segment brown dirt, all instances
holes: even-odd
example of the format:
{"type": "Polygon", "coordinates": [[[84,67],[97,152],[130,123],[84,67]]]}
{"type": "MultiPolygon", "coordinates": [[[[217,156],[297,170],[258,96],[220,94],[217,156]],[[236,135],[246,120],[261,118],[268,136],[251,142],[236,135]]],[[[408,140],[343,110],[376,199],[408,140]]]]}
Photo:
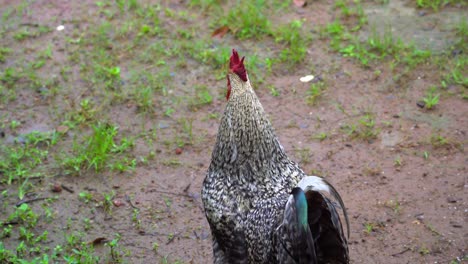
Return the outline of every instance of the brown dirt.
{"type": "MultiPolygon", "coordinates": [[[[466,99],[446,94],[433,111],[423,110],[416,105],[428,87],[438,82],[436,66],[418,67],[397,83],[392,79],[394,73],[385,62],[368,69],[362,68],[353,60],[330,51],[327,40],[315,39],[307,53],[308,67],[282,70],[267,77],[263,84],[252,81],[287,153],[300,163],[306,172],[322,175],[334,184],[342,196],[351,218],[350,252],[352,263],[446,263],[467,256],[467,197],[468,179],[464,149],[468,124],[466,99]],[[343,125],[354,123],[366,112],[373,112],[379,134],[374,139],[354,139],[343,131],[343,125]],[[300,77],[308,74],[319,76],[326,82],[327,89],[314,105],[308,105],[305,99],[309,85],[299,82],[300,77]],[[430,138],[438,133],[449,139],[449,143],[442,146],[431,145],[430,138]],[[271,96],[267,85],[276,87],[281,96],[271,96]],[[321,131],[329,136],[323,142],[313,138],[321,131]],[[371,232],[365,232],[366,223],[375,226],[371,232]],[[381,69],[381,75],[375,78],[374,69],[381,69]],[[430,154],[427,160],[422,157],[425,151],[430,154]],[[394,164],[398,156],[402,165],[394,164]]],[[[167,256],[170,261],[180,260],[184,263],[209,263],[212,257],[210,230],[203,213],[199,192],[209,163],[219,120],[207,118],[207,113],[223,114],[225,80],[216,80],[209,66],[188,59],[188,67],[177,70],[172,92],[186,97],[192,95],[191,86],[204,83],[215,96],[212,104],[193,110],[185,106],[180,107],[172,117],[163,116],[159,105],[155,114],[140,114],[134,104],[126,102],[111,105],[106,115],[126,135],[136,135],[143,131],[156,131],[157,141],[152,147],[142,137],[136,140],[135,157],[142,157],[152,150],[156,153],[155,159],[137,166],[134,172],[121,173],[84,171],[79,175],[62,175],[60,168],[53,167],[54,157],[48,161],[54,169],[46,178],[35,182],[34,194],[51,197],[50,186],[57,182],[73,189],[74,193],[63,191],[58,194],[58,200],[50,204],[55,216],[52,222],[39,221],[37,231],[50,230],[48,241],[52,247],[63,242],[66,236],[84,229],[82,218],[92,219],[92,229],[84,231],[88,242],[103,237],[110,240],[116,232],[122,235],[120,243],[130,254],[123,259],[130,263],[155,263],[167,256]],[[181,129],[178,120],[183,117],[193,121],[194,142],[178,149],[172,142],[181,129]],[[113,192],[123,204],[107,214],[99,204],[103,199],[102,194],[113,192]],[[78,193],[86,190],[94,194],[95,201],[87,204],[78,199],[78,193]],[[132,205],[139,208],[140,226],[132,219],[135,210],[132,205]],[[156,255],[152,248],[154,242],[160,245],[156,255]],[[170,163],[176,159],[181,165],[170,163]]],[[[18,120],[23,124],[17,134],[35,130],[48,131],[58,126],[63,120],[59,113],[75,109],[69,102],[77,102],[86,95],[96,95],[89,88],[43,102],[32,90],[20,89],[18,98],[0,109],[3,122],[18,120]]],[[[47,24],[54,28],[61,21],[75,34],[93,26],[100,18],[94,18],[96,7],[91,0],[86,4],[69,4],[59,1],[35,1],[21,21],[47,24]]],[[[331,1],[312,2],[304,9],[289,8],[282,20],[306,18],[309,28],[314,24],[324,24],[334,20],[331,1]]],[[[66,39],[53,32],[48,35],[22,42],[21,47],[33,50],[47,42],[68,49],[66,39]]],[[[254,41],[240,41],[226,35],[224,42],[239,49],[248,61],[253,51],[260,52],[254,41]]],[[[61,61],[66,61],[67,53],[60,50],[54,54],[55,63],[41,69],[43,75],[56,74],[61,61]]],[[[180,3],[162,4],[179,11],[197,12],[180,3]]],[[[101,245],[96,245],[97,254],[107,255],[109,249],[101,245]]],[[[206,17],[199,15],[194,23],[206,27],[206,17]]],[[[78,72],[72,72],[70,76],[76,83],[83,83],[78,72]]],[[[61,144],[72,146],[74,130],[61,144]]],[[[271,40],[264,40],[265,53],[274,46],[271,40]]],[[[17,238],[4,239],[7,246],[17,243],[17,238]]],[[[122,72],[133,67],[121,60],[122,72]]],[[[2,8],[14,5],[12,0],[0,4],[2,8]]],[[[171,27],[185,26],[184,22],[174,21],[171,27]]],[[[14,62],[0,63],[0,71],[14,62]]],[[[12,205],[18,200],[8,199],[1,202],[12,205]]],[[[41,208],[41,202],[30,204],[35,209],[41,208]]],[[[67,152],[60,148],[55,155],[67,152]]],[[[8,209],[3,215],[7,215],[14,209],[8,209]]],[[[453,86],[454,90],[467,88],[453,86]]],[[[0,185],[1,190],[11,187],[0,185]]]]}

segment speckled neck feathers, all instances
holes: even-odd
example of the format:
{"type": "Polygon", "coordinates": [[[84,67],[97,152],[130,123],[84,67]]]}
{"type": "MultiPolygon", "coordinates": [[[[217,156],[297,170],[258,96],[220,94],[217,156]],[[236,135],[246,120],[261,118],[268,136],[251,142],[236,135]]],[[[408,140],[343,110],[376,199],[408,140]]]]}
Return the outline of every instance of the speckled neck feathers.
{"type": "MultiPolygon", "coordinates": [[[[226,107],[223,117],[221,121],[216,144],[212,156],[212,166],[222,168],[231,165],[233,169],[237,168],[247,160],[256,160],[261,161],[270,160],[273,158],[287,158],[260,103],[255,93],[250,86],[250,83],[245,83],[249,86],[240,91],[240,88],[234,88],[230,99],[226,107]]],[[[237,85],[237,82],[232,82],[232,85],[237,85]]]]}

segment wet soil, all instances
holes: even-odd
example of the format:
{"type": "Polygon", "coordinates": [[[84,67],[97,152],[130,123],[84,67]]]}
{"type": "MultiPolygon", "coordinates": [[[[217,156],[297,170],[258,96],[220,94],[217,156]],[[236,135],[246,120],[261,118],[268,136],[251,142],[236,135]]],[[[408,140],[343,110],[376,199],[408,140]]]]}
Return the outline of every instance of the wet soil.
{"type": "MultiPolygon", "coordinates": [[[[263,83],[251,80],[262,103],[287,153],[309,173],[326,177],[339,191],[350,215],[351,233],[349,240],[351,263],[446,263],[467,257],[468,182],[467,157],[464,151],[468,129],[467,102],[456,93],[467,87],[455,86],[449,88],[453,93],[442,96],[438,105],[430,111],[417,106],[427,89],[438,82],[437,65],[426,65],[416,68],[396,82],[387,61],[378,62],[367,68],[330,50],[327,39],[314,39],[307,53],[306,66],[280,70],[268,76],[263,83]],[[377,137],[364,139],[354,138],[345,132],[344,126],[355,123],[367,112],[375,117],[377,137]],[[304,100],[311,83],[301,83],[298,78],[308,74],[319,76],[328,87],[312,106],[304,100]],[[440,146],[430,142],[433,135],[443,135],[449,142],[440,146]],[[269,86],[275,86],[280,96],[272,96],[269,86]],[[322,132],[328,135],[323,141],[315,137],[322,132]]],[[[35,179],[31,197],[59,197],[48,205],[54,214],[54,221],[38,221],[37,232],[49,230],[47,242],[51,247],[61,244],[73,233],[84,232],[86,241],[92,242],[99,238],[112,239],[116,233],[120,234],[125,263],[163,263],[166,256],[169,262],[196,263],[210,263],[212,258],[210,229],[204,215],[199,192],[209,163],[220,117],[224,108],[225,79],[217,79],[211,66],[189,59],[187,67],[174,70],[169,93],[184,98],[193,95],[193,87],[200,84],[206,85],[213,96],[213,103],[193,109],[182,104],[171,117],[163,115],[161,106],[155,106],[156,113],[141,114],[133,102],[118,102],[107,107],[105,118],[118,125],[124,135],[155,131],[157,140],[152,146],[142,138],[136,138],[134,151],[135,157],[142,157],[152,150],[155,154],[154,159],[138,165],[134,171],[121,173],[108,171],[98,173],[88,170],[76,175],[66,175],[54,162],[54,155],[61,155],[71,151],[74,135],[89,132],[70,131],[46,162],[46,177],[35,179]],[[192,121],[193,141],[180,147],[173,143],[181,128],[179,121],[182,117],[192,121]],[[105,211],[102,205],[103,193],[113,193],[117,205],[105,211]],[[59,183],[74,191],[51,192],[51,185],[59,183]],[[94,195],[87,204],[77,196],[83,190],[94,195]],[[85,228],[84,218],[90,219],[92,228],[85,228]],[[157,254],[153,248],[155,242],[159,245],[157,254]]],[[[17,45],[11,40],[2,44],[16,50],[16,54],[52,43],[54,50],[53,62],[40,69],[42,76],[57,75],[61,66],[69,63],[70,38],[76,38],[106,18],[98,14],[94,1],[84,1],[80,4],[57,1],[34,1],[17,23],[35,23],[48,25],[54,29],[59,24],[65,24],[64,32],[54,31],[33,39],[26,40],[17,45]]],[[[46,100],[41,99],[36,92],[26,88],[19,89],[17,98],[0,107],[0,116],[5,125],[12,120],[20,120],[22,125],[16,132],[3,128],[7,135],[0,144],[12,144],[9,138],[35,130],[51,131],[63,122],[61,114],[73,109],[69,102],[76,102],[88,95],[99,97],[83,83],[78,69],[68,72],[76,87],[46,100]]],[[[420,23],[411,28],[392,22],[404,41],[420,43],[418,39],[432,38],[436,40],[429,48],[440,51],[447,49],[451,34],[442,20],[454,14],[460,18],[468,11],[449,8],[418,17],[420,11],[406,1],[391,1],[384,16],[393,18],[388,21],[432,23],[435,18],[438,22],[429,29],[421,30],[420,23]]],[[[305,19],[305,27],[309,29],[334,21],[333,1],[315,1],[300,9],[292,7],[286,9],[283,16],[270,18],[280,20],[305,19]]],[[[254,52],[266,57],[274,47],[272,40],[256,41],[241,41],[227,35],[221,42],[238,49],[247,59],[254,52]]],[[[208,18],[182,1],[168,2],[160,4],[178,11],[185,11],[194,15],[193,23],[208,31],[194,36],[210,35],[208,18]]],[[[374,3],[367,3],[368,20],[376,23],[382,7],[374,3]]],[[[2,215],[10,215],[17,198],[2,199],[2,215]]],[[[109,248],[97,242],[94,250],[110,263],[109,248]]],[[[120,62],[124,74],[132,68],[132,58],[123,58],[120,62]]],[[[13,248],[21,238],[2,239],[8,248],[13,248]]],[[[17,5],[15,1],[2,1],[0,6],[2,10],[17,5]]],[[[168,27],[186,27],[188,23],[175,20],[168,27]]],[[[13,64],[14,58],[0,65],[0,71],[13,64]]],[[[33,202],[30,207],[39,210],[42,202],[33,202]]],[[[372,29],[369,25],[363,29],[363,37],[372,29]]],[[[1,191],[15,187],[0,184],[1,191]]],[[[163,101],[155,97],[157,104],[163,101]]]]}

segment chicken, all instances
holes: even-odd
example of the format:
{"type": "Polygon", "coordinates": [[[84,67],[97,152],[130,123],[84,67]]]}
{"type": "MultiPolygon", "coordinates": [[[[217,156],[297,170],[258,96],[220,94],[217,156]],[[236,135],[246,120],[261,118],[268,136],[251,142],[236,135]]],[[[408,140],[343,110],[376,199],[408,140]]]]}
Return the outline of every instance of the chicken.
{"type": "Polygon", "coordinates": [[[229,64],[230,68],[227,78],[227,104],[219,128],[216,142],[212,154],[211,163],[203,183],[201,192],[206,216],[212,231],[214,263],[349,263],[347,240],[344,234],[338,210],[342,209],[347,224],[347,237],[349,237],[349,222],[342,200],[335,188],[322,178],[315,176],[308,176],[299,168],[298,164],[289,159],[280,143],[262,106],[251,85],[244,63],[244,57],[240,59],[238,53],[233,49],[229,64]]]}

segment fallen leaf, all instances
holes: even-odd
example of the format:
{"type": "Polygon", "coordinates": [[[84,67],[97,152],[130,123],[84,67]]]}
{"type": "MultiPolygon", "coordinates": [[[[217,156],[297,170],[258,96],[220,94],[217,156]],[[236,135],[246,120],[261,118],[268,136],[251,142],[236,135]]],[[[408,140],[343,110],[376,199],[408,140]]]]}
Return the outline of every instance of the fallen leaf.
{"type": "Polygon", "coordinates": [[[56,129],[57,132],[64,134],[68,132],[69,128],[68,126],[63,125],[59,125],[56,129]]]}
{"type": "Polygon", "coordinates": [[[293,0],[293,3],[298,7],[302,7],[306,6],[307,3],[306,0],[293,0]]]}
{"type": "Polygon", "coordinates": [[[306,75],[308,76],[304,76],[300,78],[300,81],[306,83],[312,81],[315,77],[312,75],[306,75]]]}
{"type": "Polygon", "coordinates": [[[104,243],[110,241],[107,238],[103,237],[99,237],[97,238],[92,241],[87,244],[90,244],[95,245],[104,243]]]}
{"type": "Polygon", "coordinates": [[[223,26],[219,28],[214,31],[213,32],[211,36],[211,37],[215,38],[219,38],[221,39],[229,30],[230,29],[226,26],[223,26]]]}

